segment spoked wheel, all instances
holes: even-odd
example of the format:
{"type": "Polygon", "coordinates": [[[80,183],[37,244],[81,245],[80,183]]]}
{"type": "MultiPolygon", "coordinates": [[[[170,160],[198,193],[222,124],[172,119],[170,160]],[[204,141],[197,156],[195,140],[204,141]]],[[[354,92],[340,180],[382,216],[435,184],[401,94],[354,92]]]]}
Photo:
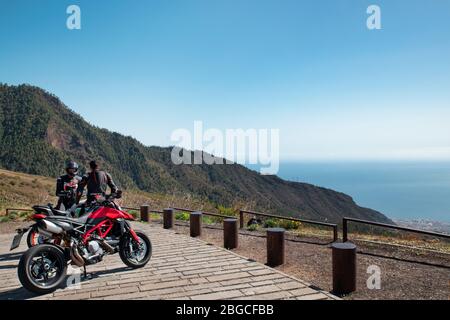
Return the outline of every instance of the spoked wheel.
{"type": "Polygon", "coordinates": [[[67,267],[67,263],[63,251],[54,245],[46,244],[42,244],[33,247],[24,253],[20,260],[18,268],[18,276],[20,281],[24,288],[35,293],[42,294],[51,292],[57,289],[61,284],[65,278],[67,267]]]}
{"type": "Polygon", "coordinates": [[[136,232],[136,234],[139,239],[139,243],[130,235],[122,238],[120,244],[119,253],[122,261],[128,266],[134,268],[141,268],[147,264],[151,257],[152,251],[152,247],[150,239],[142,232],[136,232]]]}

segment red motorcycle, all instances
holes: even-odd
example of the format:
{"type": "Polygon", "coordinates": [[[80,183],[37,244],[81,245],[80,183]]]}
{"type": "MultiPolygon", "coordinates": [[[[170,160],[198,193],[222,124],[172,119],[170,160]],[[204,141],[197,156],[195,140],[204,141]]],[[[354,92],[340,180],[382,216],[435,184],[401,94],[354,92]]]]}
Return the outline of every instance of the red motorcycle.
{"type": "MultiPolygon", "coordinates": [[[[42,294],[51,292],[58,288],[66,278],[67,267],[69,263],[83,268],[86,276],[86,266],[100,262],[104,256],[118,252],[122,261],[128,266],[134,268],[140,268],[146,265],[150,259],[152,251],[151,241],[144,233],[134,231],[128,221],[134,220],[133,216],[123,211],[113,200],[119,196],[113,194],[97,200],[90,208],[89,212],[78,218],[73,218],[65,216],[49,215],[35,213],[32,218],[37,222],[38,232],[47,238],[52,239],[51,243],[39,244],[28,249],[21,257],[18,268],[18,277],[24,288],[35,293],[42,294]]],[[[14,238],[11,250],[18,247],[22,236],[19,234],[14,238]]]]}

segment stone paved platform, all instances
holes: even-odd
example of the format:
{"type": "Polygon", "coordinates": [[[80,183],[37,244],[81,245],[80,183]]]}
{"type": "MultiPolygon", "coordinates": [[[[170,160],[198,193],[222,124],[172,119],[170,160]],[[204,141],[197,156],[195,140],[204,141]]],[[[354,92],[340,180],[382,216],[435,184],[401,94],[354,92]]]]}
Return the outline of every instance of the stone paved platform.
{"type": "Polygon", "coordinates": [[[249,260],[230,251],[208,244],[201,240],[178,234],[171,230],[165,230],[159,225],[136,223],[135,228],[143,231],[149,235],[153,245],[153,255],[147,267],[134,270],[127,267],[122,263],[118,254],[106,257],[102,263],[86,267],[93,275],[93,279],[83,280],[78,288],[67,287],[59,289],[51,294],[36,296],[22,288],[17,277],[17,267],[20,256],[26,248],[24,238],[19,248],[10,253],[9,248],[13,234],[0,235],[0,299],[116,299],[221,299],[297,299],[302,300],[337,299],[333,295],[310,287],[307,283],[259,263],[249,260]]]}

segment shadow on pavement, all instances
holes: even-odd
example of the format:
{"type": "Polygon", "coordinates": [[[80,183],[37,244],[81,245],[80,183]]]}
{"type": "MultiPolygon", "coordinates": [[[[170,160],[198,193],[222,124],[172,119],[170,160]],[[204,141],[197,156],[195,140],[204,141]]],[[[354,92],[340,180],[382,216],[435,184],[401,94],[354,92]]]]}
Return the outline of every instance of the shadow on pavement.
{"type": "MultiPolygon", "coordinates": [[[[24,300],[34,298],[41,295],[30,292],[22,287],[20,287],[1,292],[0,293],[0,300],[24,300]]],[[[130,267],[124,266],[125,267],[120,267],[108,270],[102,270],[89,273],[89,267],[87,267],[88,274],[88,278],[84,278],[82,268],[81,279],[81,284],[86,283],[93,279],[99,278],[100,276],[132,270],[134,270],[130,267]]],[[[13,268],[18,267],[15,265],[8,265],[4,266],[0,266],[0,269],[13,268]]],[[[69,274],[63,283],[67,284],[67,281],[70,276],[69,274]]],[[[67,287],[64,285],[58,289],[66,289],[67,287]]]]}
{"type": "Polygon", "coordinates": [[[12,269],[17,268],[17,265],[13,264],[9,264],[7,265],[2,265],[0,266],[0,270],[7,269],[12,269]]]}
{"type": "Polygon", "coordinates": [[[0,256],[0,262],[5,261],[15,260],[19,260],[21,256],[22,256],[25,251],[21,251],[21,252],[10,253],[2,254],[0,256]]]}
{"type": "Polygon", "coordinates": [[[36,294],[32,293],[28,291],[22,287],[21,287],[2,292],[0,294],[0,300],[24,300],[39,296],[36,294]]]}

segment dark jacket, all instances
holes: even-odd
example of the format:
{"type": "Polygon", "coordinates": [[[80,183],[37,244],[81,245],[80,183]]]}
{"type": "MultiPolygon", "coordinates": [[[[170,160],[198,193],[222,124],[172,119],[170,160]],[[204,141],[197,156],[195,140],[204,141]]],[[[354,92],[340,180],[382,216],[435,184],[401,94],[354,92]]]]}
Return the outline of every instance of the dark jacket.
{"type": "Polygon", "coordinates": [[[83,193],[84,189],[87,186],[87,201],[90,202],[95,199],[95,195],[99,194],[104,196],[106,193],[108,185],[113,193],[117,192],[118,188],[113,181],[111,175],[104,171],[100,170],[96,170],[88,173],[84,176],[79,184],[78,189],[78,194],[80,198],[83,193]]]}
{"type": "Polygon", "coordinates": [[[80,182],[82,178],[76,175],[72,176],[66,174],[61,176],[57,179],[56,186],[56,190],[55,194],[59,197],[56,209],[61,209],[61,205],[64,205],[64,209],[68,210],[70,208],[76,203],[77,197],[77,191],[80,182]]]}

